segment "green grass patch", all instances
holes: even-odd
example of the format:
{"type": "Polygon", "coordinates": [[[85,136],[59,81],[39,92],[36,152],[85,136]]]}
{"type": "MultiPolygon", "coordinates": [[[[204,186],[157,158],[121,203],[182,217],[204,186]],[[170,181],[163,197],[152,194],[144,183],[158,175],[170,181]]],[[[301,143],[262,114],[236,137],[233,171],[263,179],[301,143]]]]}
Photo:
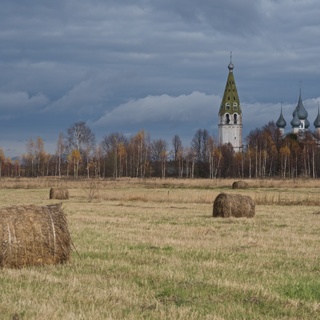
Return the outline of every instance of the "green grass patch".
{"type": "Polygon", "coordinates": [[[278,288],[278,291],[284,296],[288,298],[306,301],[315,301],[320,302],[320,282],[319,277],[316,276],[308,278],[306,277],[296,279],[291,277],[285,284],[278,288]]]}

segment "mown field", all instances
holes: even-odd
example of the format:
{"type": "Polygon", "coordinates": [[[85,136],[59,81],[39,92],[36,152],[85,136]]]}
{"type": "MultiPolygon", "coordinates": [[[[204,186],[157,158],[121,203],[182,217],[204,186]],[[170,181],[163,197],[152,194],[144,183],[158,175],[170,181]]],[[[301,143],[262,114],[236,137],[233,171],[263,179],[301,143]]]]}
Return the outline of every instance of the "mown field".
{"type": "Polygon", "coordinates": [[[23,268],[18,270],[5,268],[1,270],[0,310],[2,319],[64,319],[256,319],[320,319],[320,180],[247,180],[251,188],[242,190],[232,190],[232,180],[138,180],[134,179],[81,181],[50,179],[1,179],[0,184],[0,206],[27,204],[51,204],[59,201],[49,199],[49,188],[59,186],[68,187],[71,199],[62,201],[75,249],[71,261],[65,265],[23,268]],[[256,215],[253,219],[239,218],[212,218],[212,207],[214,199],[221,192],[239,193],[249,195],[256,201],[256,215]]]}

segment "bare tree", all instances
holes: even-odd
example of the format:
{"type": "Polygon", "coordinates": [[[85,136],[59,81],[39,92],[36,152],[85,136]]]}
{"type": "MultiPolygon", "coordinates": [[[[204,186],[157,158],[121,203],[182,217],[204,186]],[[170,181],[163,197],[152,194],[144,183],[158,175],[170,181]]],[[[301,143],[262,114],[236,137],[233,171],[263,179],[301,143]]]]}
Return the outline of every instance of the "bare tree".
{"type": "Polygon", "coordinates": [[[101,146],[102,145],[98,145],[95,151],[95,159],[94,163],[95,171],[95,177],[101,177],[102,175],[105,176],[102,171],[103,154],[103,150],[101,146]]]}
{"type": "Polygon", "coordinates": [[[128,147],[129,152],[130,162],[131,175],[136,177],[145,178],[148,172],[149,168],[149,163],[150,143],[150,139],[149,134],[142,130],[130,139],[128,147]]]}
{"type": "Polygon", "coordinates": [[[209,175],[210,179],[217,178],[218,173],[220,168],[220,164],[222,159],[222,154],[220,150],[215,144],[213,137],[209,137],[208,140],[207,145],[207,149],[209,161],[209,175]]]}
{"type": "Polygon", "coordinates": [[[177,161],[179,154],[180,150],[181,152],[182,147],[182,143],[180,138],[179,135],[175,134],[172,140],[173,152],[174,157],[174,161],[177,161]]]}
{"type": "Polygon", "coordinates": [[[37,176],[41,175],[44,176],[44,170],[45,164],[44,164],[46,157],[46,152],[45,152],[43,139],[41,137],[37,137],[37,139],[35,145],[35,152],[37,168],[37,176]]]}
{"type": "Polygon", "coordinates": [[[184,149],[185,167],[186,177],[189,178],[194,178],[195,164],[196,158],[196,154],[193,148],[186,148],[184,149]]]}
{"type": "Polygon", "coordinates": [[[59,136],[57,143],[56,152],[57,160],[58,176],[61,177],[61,169],[62,155],[64,154],[66,147],[65,149],[64,137],[62,133],[60,133],[59,136]]]}
{"type": "Polygon", "coordinates": [[[25,163],[27,168],[30,167],[30,174],[33,178],[34,174],[34,163],[36,156],[36,151],[35,142],[31,139],[28,140],[26,147],[27,153],[24,158],[25,159],[25,163]]]}
{"type": "Polygon", "coordinates": [[[177,134],[173,137],[172,141],[173,151],[173,158],[174,162],[178,175],[179,178],[182,178],[183,174],[183,148],[182,143],[180,138],[177,134]]]}
{"type": "Polygon", "coordinates": [[[168,155],[167,148],[167,143],[166,141],[162,139],[157,139],[159,140],[154,140],[151,144],[150,149],[151,159],[152,159],[155,166],[156,171],[160,171],[156,169],[158,169],[158,165],[160,166],[161,170],[161,177],[165,179],[166,173],[166,164],[168,155]]]}
{"type": "Polygon", "coordinates": [[[281,174],[282,178],[286,178],[287,166],[288,160],[290,156],[290,150],[288,146],[284,145],[284,146],[280,148],[281,166],[281,174]]]}
{"type": "Polygon", "coordinates": [[[126,157],[127,153],[126,149],[127,143],[128,145],[127,139],[122,133],[116,132],[105,136],[100,144],[105,154],[108,164],[112,171],[112,177],[116,178],[123,175],[126,157]]]}
{"type": "Polygon", "coordinates": [[[87,125],[83,122],[77,122],[67,130],[67,138],[69,154],[74,150],[79,151],[80,157],[75,152],[71,158],[77,159],[76,169],[79,170],[79,166],[81,158],[84,158],[86,166],[87,175],[89,179],[89,162],[91,154],[95,149],[95,135],[87,125]]]}
{"type": "Polygon", "coordinates": [[[209,162],[207,149],[208,145],[209,134],[207,130],[205,128],[204,130],[198,129],[195,134],[193,138],[191,143],[191,147],[195,156],[195,172],[198,176],[203,177],[207,177],[208,175],[208,162],[209,162]]]}

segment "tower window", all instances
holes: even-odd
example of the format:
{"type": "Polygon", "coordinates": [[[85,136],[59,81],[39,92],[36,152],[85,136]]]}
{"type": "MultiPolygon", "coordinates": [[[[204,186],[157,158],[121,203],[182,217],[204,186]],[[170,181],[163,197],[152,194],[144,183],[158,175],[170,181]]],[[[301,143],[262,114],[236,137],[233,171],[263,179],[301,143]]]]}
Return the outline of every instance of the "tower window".
{"type": "Polygon", "coordinates": [[[234,114],[234,124],[237,124],[237,114],[234,114]]]}
{"type": "Polygon", "coordinates": [[[230,122],[230,115],[228,114],[226,114],[226,124],[229,124],[230,122]]]}

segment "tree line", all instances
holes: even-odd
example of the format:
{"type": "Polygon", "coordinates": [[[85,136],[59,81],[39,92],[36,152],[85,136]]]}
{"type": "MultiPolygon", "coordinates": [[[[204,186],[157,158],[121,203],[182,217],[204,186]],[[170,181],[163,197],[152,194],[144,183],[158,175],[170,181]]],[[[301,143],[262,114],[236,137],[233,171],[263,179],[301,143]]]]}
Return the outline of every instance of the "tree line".
{"type": "Polygon", "coordinates": [[[114,132],[104,136],[98,144],[93,131],[83,122],[77,122],[67,129],[65,134],[60,133],[57,141],[55,154],[46,153],[43,140],[39,136],[36,140],[30,139],[26,145],[26,152],[18,159],[12,159],[5,156],[2,148],[0,148],[0,176],[19,177],[60,176],[75,178],[82,177],[93,177],[110,178],[129,177],[146,178],[150,177],[205,178],[268,178],[272,177],[287,178],[296,178],[300,177],[315,178],[320,177],[320,157],[319,138],[311,132],[306,132],[302,134],[290,134],[283,136],[273,121],[261,128],[251,131],[245,140],[242,152],[235,152],[231,144],[219,145],[213,136],[205,129],[198,129],[194,135],[189,146],[183,146],[180,136],[175,134],[170,143],[162,139],[151,140],[150,135],[142,130],[129,138],[120,132],[114,132]]]}

